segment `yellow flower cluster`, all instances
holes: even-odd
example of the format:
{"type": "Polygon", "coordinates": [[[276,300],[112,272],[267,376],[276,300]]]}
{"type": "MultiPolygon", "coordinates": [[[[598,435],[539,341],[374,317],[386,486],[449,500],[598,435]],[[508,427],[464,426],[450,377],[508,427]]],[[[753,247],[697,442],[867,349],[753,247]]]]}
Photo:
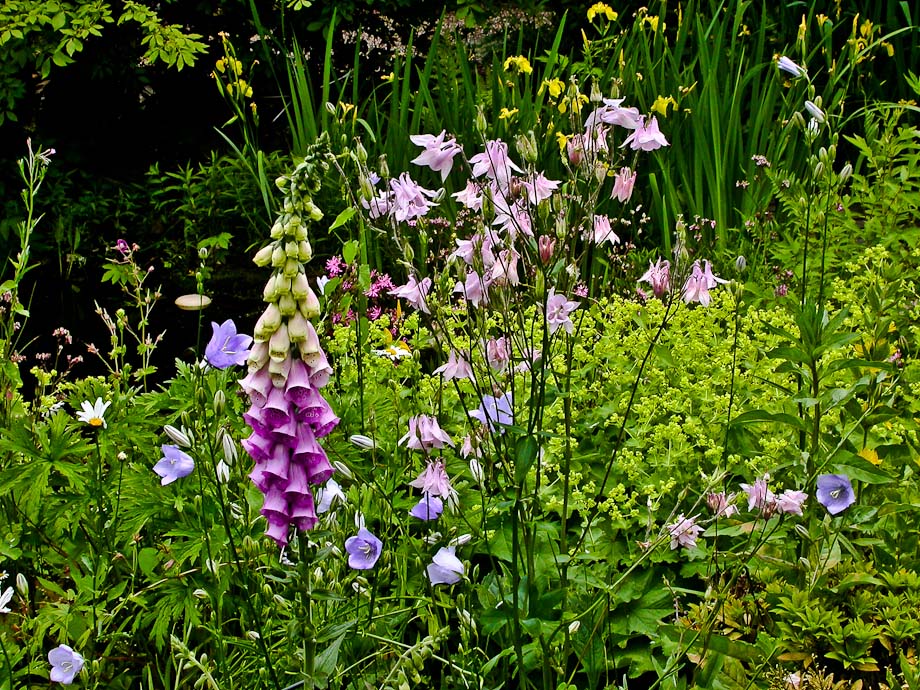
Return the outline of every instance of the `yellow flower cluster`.
{"type": "Polygon", "coordinates": [[[618,13],[614,11],[611,7],[604,3],[598,2],[590,7],[587,12],[587,17],[589,21],[593,22],[597,16],[602,16],[608,21],[615,21],[618,17],[618,13]]]}
{"type": "Polygon", "coordinates": [[[520,74],[531,74],[533,70],[527,58],[523,56],[511,56],[504,61],[504,70],[509,71],[513,70],[520,74]]]}

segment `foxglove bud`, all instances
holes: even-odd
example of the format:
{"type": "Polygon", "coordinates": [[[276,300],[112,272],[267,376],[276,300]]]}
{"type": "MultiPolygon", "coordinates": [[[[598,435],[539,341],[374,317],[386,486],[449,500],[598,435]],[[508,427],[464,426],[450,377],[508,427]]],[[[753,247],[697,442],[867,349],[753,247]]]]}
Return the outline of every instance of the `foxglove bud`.
{"type": "Polygon", "coordinates": [[[260,370],[269,360],[268,345],[268,341],[256,341],[253,345],[250,351],[250,355],[247,359],[247,365],[250,372],[260,370]]]}
{"type": "Polygon", "coordinates": [[[266,341],[276,332],[281,324],[281,314],[276,304],[270,304],[259,318],[254,329],[254,338],[258,341],[266,341]]]}
{"type": "Polygon", "coordinates": [[[284,224],[282,218],[280,218],[275,221],[270,231],[270,237],[275,240],[281,239],[284,234],[284,224]]]}
{"type": "Polygon", "coordinates": [[[275,291],[275,277],[274,275],[269,278],[263,290],[263,301],[271,303],[277,299],[277,295],[275,291]]]}
{"type": "Polygon", "coordinates": [[[307,240],[308,238],[308,231],[305,225],[299,225],[296,229],[294,233],[294,239],[298,241],[307,240]]]}
{"type": "Polygon", "coordinates": [[[305,273],[298,273],[291,283],[291,294],[293,295],[294,299],[299,301],[304,299],[310,290],[308,280],[305,273]]]}
{"type": "Polygon", "coordinates": [[[301,268],[301,264],[294,258],[289,258],[284,262],[283,273],[286,278],[293,279],[297,275],[301,268]]]}
{"type": "Polygon", "coordinates": [[[288,335],[292,343],[300,343],[306,340],[308,333],[307,322],[302,313],[298,311],[288,320],[288,335]]]}
{"type": "Polygon", "coordinates": [[[269,245],[260,249],[253,258],[255,264],[260,267],[265,267],[271,263],[273,249],[273,245],[269,245]]]}
{"type": "Polygon", "coordinates": [[[272,384],[276,388],[282,388],[286,385],[287,379],[291,369],[292,363],[291,357],[287,356],[282,360],[269,359],[268,368],[272,384]]]}
{"type": "Polygon", "coordinates": [[[285,243],[284,250],[286,257],[291,258],[296,258],[298,255],[298,246],[297,241],[289,240],[285,243]]]}
{"type": "Polygon", "coordinates": [[[280,296],[278,300],[278,307],[283,317],[292,317],[297,311],[298,305],[293,296],[289,293],[280,296]]]}
{"type": "Polygon", "coordinates": [[[302,262],[308,262],[312,257],[312,249],[310,243],[305,239],[298,242],[298,253],[297,258],[302,262]]]}
{"type": "Polygon", "coordinates": [[[271,258],[271,265],[276,268],[280,268],[284,265],[286,258],[284,247],[277,243],[273,248],[271,258]]]}
{"type": "Polygon", "coordinates": [[[275,361],[280,361],[285,359],[289,355],[291,342],[289,336],[287,325],[282,324],[273,334],[269,342],[269,354],[271,359],[275,361]]]}

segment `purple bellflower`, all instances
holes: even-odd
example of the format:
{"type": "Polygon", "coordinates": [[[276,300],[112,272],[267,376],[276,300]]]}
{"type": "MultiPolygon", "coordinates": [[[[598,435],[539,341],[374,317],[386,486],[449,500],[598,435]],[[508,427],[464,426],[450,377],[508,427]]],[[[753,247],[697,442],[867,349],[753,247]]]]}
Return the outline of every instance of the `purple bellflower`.
{"type": "Polygon", "coordinates": [[[837,515],[855,502],[855,494],[851,483],[847,475],[837,474],[824,474],[818,476],[816,497],[819,503],[825,507],[831,515],[837,515]]]}
{"type": "Polygon", "coordinates": [[[436,497],[425,493],[422,498],[409,512],[411,516],[424,521],[436,520],[442,514],[444,506],[442,501],[436,497]]]}
{"type": "Polygon", "coordinates": [[[382,541],[362,526],[356,536],[352,536],[345,541],[345,550],[348,554],[348,563],[351,568],[357,570],[368,570],[374,567],[381,554],[382,541]]]}
{"type": "Polygon", "coordinates": [[[512,393],[509,392],[500,396],[484,395],[480,407],[477,409],[469,412],[469,416],[477,420],[482,424],[487,426],[491,432],[497,430],[496,425],[509,425],[513,424],[513,406],[512,393]]]}
{"type": "Polygon", "coordinates": [[[67,645],[62,644],[49,652],[48,659],[52,667],[50,673],[50,681],[57,682],[66,685],[72,684],[76,676],[82,669],[85,663],[83,657],[67,645]]]}
{"type": "Polygon", "coordinates": [[[451,585],[455,584],[461,580],[465,571],[464,564],[455,556],[455,547],[442,547],[433,558],[432,563],[427,566],[427,573],[432,585],[444,584],[451,585]]]}
{"type": "Polygon", "coordinates": [[[164,445],[160,447],[164,456],[153,468],[154,472],[161,477],[161,485],[165,485],[173,482],[180,478],[187,476],[194,470],[194,461],[190,456],[181,450],[175,445],[164,445]]]}
{"type": "Polygon", "coordinates": [[[212,367],[219,369],[224,369],[245,364],[250,354],[249,346],[254,342],[251,336],[237,333],[236,325],[229,319],[219,325],[212,321],[213,336],[205,348],[205,358],[212,367]]]}

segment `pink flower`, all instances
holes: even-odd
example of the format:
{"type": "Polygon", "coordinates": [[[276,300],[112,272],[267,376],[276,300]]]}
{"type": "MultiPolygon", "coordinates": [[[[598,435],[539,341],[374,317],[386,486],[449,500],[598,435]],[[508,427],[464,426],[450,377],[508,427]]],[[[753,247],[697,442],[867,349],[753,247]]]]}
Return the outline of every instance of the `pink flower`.
{"type": "Polygon", "coordinates": [[[555,247],[555,239],[548,235],[541,235],[538,240],[538,251],[541,262],[545,265],[551,261],[555,247]]]}
{"type": "Polygon", "coordinates": [[[459,192],[454,193],[450,195],[467,208],[474,211],[482,211],[483,197],[479,186],[470,179],[465,188],[459,192]]]}
{"type": "Polygon", "coordinates": [[[445,141],[446,131],[442,130],[438,136],[427,134],[409,136],[412,143],[424,147],[424,151],[410,162],[422,166],[429,166],[433,171],[441,173],[442,183],[451,171],[453,159],[462,149],[453,138],[445,141]]]}
{"type": "Polygon", "coordinates": [[[440,449],[447,445],[454,446],[454,442],[450,439],[449,435],[440,428],[436,417],[427,415],[419,415],[409,419],[409,430],[398,442],[399,446],[405,444],[408,449],[419,450],[427,452],[432,449],[440,449]]]}
{"type": "Polygon", "coordinates": [[[461,379],[473,379],[473,373],[470,364],[452,349],[448,358],[448,362],[434,370],[433,374],[442,374],[444,380],[461,379]]]}
{"type": "Polygon", "coordinates": [[[430,208],[437,205],[430,201],[437,195],[436,191],[426,189],[417,184],[410,178],[408,173],[403,173],[397,179],[389,181],[393,197],[393,217],[398,221],[405,221],[425,216],[430,208]]]}
{"type": "Polygon", "coordinates": [[[660,298],[670,290],[670,272],[669,274],[670,265],[669,261],[660,259],[654,264],[650,264],[649,268],[638,281],[642,282],[646,282],[650,284],[656,297],[660,298]]]}
{"type": "Polygon", "coordinates": [[[546,309],[546,319],[551,333],[554,333],[560,326],[564,327],[567,333],[571,334],[573,330],[574,325],[568,315],[579,306],[580,302],[569,301],[565,295],[556,295],[552,287],[548,294],[546,309]]]}
{"type": "Polygon", "coordinates": [[[514,249],[505,249],[500,251],[488,274],[488,281],[490,285],[495,285],[500,286],[509,285],[514,286],[520,283],[517,267],[520,256],[514,249]]]}
{"type": "Polygon", "coordinates": [[[525,181],[523,185],[528,194],[528,198],[531,204],[536,205],[550,197],[554,191],[558,189],[560,182],[547,179],[542,172],[529,181],[525,181]]]}
{"type": "Polygon", "coordinates": [[[612,231],[609,217],[605,215],[593,215],[593,228],[591,233],[591,237],[594,243],[598,245],[608,240],[611,244],[618,244],[620,241],[619,237],[612,231]]]}
{"type": "Polygon", "coordinates": [[[410,485],[421,490],[424,494],[440,497],[448,500],[448,504],[452,500],[456,493],[451,484],[446,472],[443,462],[439,461],[428,462],[428,463],[423,471],[410,485]]]}
{"type": "Polygon", "coordinates": [[[626,99],[604,99],[604,105],[596,110],[591,114],[596,116],[596,118],[605,123],[622,127],[626,129],[635,130],[641,128],[643,121],[643,117],[635,107],[621,107],[622,102],[626,99]]]}
{"type": "Polygon", "coordinates": [[[752,511],[756,509],[763,513],[768,514],[772,513],[775,507],[775,497],[773,493],[768,487],[769,475],[764,475],[763,477],[756,480],[753,485],[745,484],[741,484],[741,488],[748,494],[748,509],[752,511]]]}
{"type": "Polygon", "coordinates": [[[793,490],[786,490],[775,498],[776,507],[780,512],[802,516],[802,506],[809,495],[801,491],[793,490]]]}
{"type": "Polygon", "coordinates": [[[466,278],[465,282],[458,282],[453,291],[462,293],[465,299],[475,307],[488,304],[488,283],[475,271],[469,271],[466,278]]]}
{"type": "Polygon", "coordinates": [[[696,515],[688,518],[681,514],[677,517],[676,521],[667,527],[671,537],[670,548],[674,550],[680,547],[687,548],[692,548],[696,546],[697,539],[703,531],[702,527],[696,524],[696,515]]]}
{"type": "Polygon", "coordinates": [[[647,124],[642,124],[629,135],[624,141],[622,146],[629,145],[632,150],[653,151],[661,147],[670,145],[660,130],[655,116],[647,124]]]}
{"type": "Polygon", "coordinates": [[[493,338],[489,339],[486,344],[486,359],[489,365],[493,370],[502,371],[507,367],[510,360],[510,350],[508,342],[504,336],[497,339],[493,338]]]}
{"type": "Polygon", "coordinates": [[[508,155],[508,148],[506,143],[499,140],[491,140],[486,142],[486,151],[475,155],[468,161],[472,166],[472,173],[474,177],[479,177],[484,174],[497,183],[501,189],[506,189],[511,178],[513,170],[523,174],[523,170],[511,161],[508,155]]]}
{"type": "Polygon", "coordinates": [[[700,266],[699,261],[695,261],[692,267],[691,273],[684,285],[683,292],[683,298],[685,303],[698,302],[704,307],[709,305],[711,301],[709,290],[715,287],[719,283],[725,283],[729,281],[717,277],[713,275],[709,261],[704,261],[703,269],[700,266]]]}
{"type": "Polygon", "coordinates": [[[637,173],[633,171],[628,167],[622,167],[615,177],[611,198],[616,198],[622,203],[628,202],[632,195],[637,173]]]}
{"type": "Polygon", "coordinates": [[[706,500],[708,507],[712,510],[716,517],[730,517],[738,512],[737,506],[733,504],[735,494],[726,495],[725,491],[717,493],[707,493],[706,500]]]}
{"type": "Polygon", "coordinates": [[[425,299],[430,289],[432,282],[432,278],[426,278],[419,282],[414,276],[410,276],[408,282],[404,285],[389,291],[388,294],[404,299],[414,307],[423,313],[430,314],[425,299]]]}

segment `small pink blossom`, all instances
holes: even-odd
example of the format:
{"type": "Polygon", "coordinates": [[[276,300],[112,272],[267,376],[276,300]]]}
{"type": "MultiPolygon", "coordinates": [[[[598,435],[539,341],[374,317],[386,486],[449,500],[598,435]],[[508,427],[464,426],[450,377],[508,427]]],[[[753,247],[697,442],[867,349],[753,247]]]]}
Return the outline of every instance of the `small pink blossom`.
{"type": "Polygon", "coordinates": [[[748,509],[753,511],[755,509],[763,513],[771,515],[776,506],[774,493],[768,489],[769,475],[765,475],[757,480],[752,485],[746,484],[741,484],[741,488],[748,494],[748,509]]]}
{"type": "Polygon", "coordinates": [[[783,513],[798,515],[802,515],[802,507],[808,496],[805,492],[794,490],[787,490],[775,497],[776,508],[783,513]]]}
{"type": "Polygon", "coordinates": [[[523,185],[527,192],[530,203],[536,205],[550,197],[554,191],[558,189],[560,182],[553,180],[548,180],[542,172],[529,181],[525,181],[523,185]]]}
{"type": "Polygon", "coordinates": [[[700,265],[699,261],[695,261],[692,267],[690,276],[688,277],[683,289],[683,298],[686,303],[697,302],[705,307],[709,305],[711,301],[709,290],[716,287],[720,283],[725,283],[729,281],[717,277],[713,275],[709,261],[704,261],[702,269],[700,265]]]}
{"type": "Polygon", "coordinates": [[[680,547],[687,548],[692,548],[696,546],[697,539],[703,531],[702,527],[696,524],[696,516],[686,517],[682,513],[677,517],[676,521],[667,527],[671,538],[670,546],[673,551],[680,547]]]}
{"type": "Polygon", "coordinates": [[[431,496],[436,496],[447,500],[449,504],[455,500],[456,492],[452,487],[443,462],[441,461],[430,461],[420,475],[410,483],[410,485],[421,490],[422,492],[431,496]]]}
{"type": "Polygon", "coordinates": [[[508,340],[504,336],[499,338],[491,338],[486,343],[486,359],[489,365],[493,370],[502,371],[507,368],[511,355],[508,340]]]}
{"type": "Polygon", "coordinates": [[[607,240],[611,244],[618,244],[620,241],[619,237],[612,231],[609,217],[605,215],[593,215],[593,226],[591,234],[591,238],[595,244],[599,245],[607,240]]]}
{"type": "Polygon", "coordinates": [[[622,107],[621,105],[625,99],[604,99],[604,105],[596,110],[592,114],[596,114],[597,119],[604,123],[619,126],[626,129],[635,130],[641,128],[643,121],[643,117],[635,107],[622,107]]]}
{"type": "Polygon", "coordinates": [[[486,142],[485,151],[470,158],[469,162],[472,167],[472,176],[479,177],[486,173],[488,178],[496,182],[501,189],[507,189],[509,183],[512,176],[512,171],[523,173],[522,169],[512,162],[508,155],[508,145],[500,140],[491,140],[486,142]]]}
{"type": "Polygon", "coordinates": [[[666,260],[659,259],[654,264],[650,264],[649,268],[638,281],[650,283],[654,295],[660,299],[670,291],[670,263],[666,260]]]}
{"type": "Polygon", "coordinates": [[[725,492],[707,494],[706,499],[708,507],[712,510],[716,517],[730,517],[738,512],[738,508],[733,502],[735,498],[736,494],[732,493],[727,495],[725,492]]]}
{"type": "Polygon", "coordinates": [[[473,211],[482,211],[483,195],[479,186],[470,179],[465,188],[459,192],[456,192],[450,195],[467,208],[473,211]]]}
{"type": "Polygon", "coordinates": [[[470,270],[467,274],[465,282],[458,282],[453,291],[462,293],[465,299],[475,307],[488,304],[489,300],[488,295],[488,283],[475,271],[470,270]]]}
{"type": "Polygon", "coordinates": [[[446,363],[434,370],[433,374],[441,374],[445,381],[450,380],[473,379],[473,371],[468,361],[461,356],[456,351],[452,350],[449,354],[447,363],[446,363]]]}
{"type": "Polygon", "coordinates": [[[570,334],[573,332],[574,325],[569,316],[579,305],[579,302],[569,301],[565,295],[559,294],[555,294],[554,288],[551,288],[548,294],[546,306],[546,318],[550,332],[553,333],[561,326],[565,328],[566,332],[570,334]]]}
{"type": "Polygon", "coordinates": [[[491,267],[487,277],[490,285],[503,286],[507,285],[514,286],[518,285],[520,281],[517,268],[520,255],[513,249],[505,249],[500,251],[491,267]]]}

